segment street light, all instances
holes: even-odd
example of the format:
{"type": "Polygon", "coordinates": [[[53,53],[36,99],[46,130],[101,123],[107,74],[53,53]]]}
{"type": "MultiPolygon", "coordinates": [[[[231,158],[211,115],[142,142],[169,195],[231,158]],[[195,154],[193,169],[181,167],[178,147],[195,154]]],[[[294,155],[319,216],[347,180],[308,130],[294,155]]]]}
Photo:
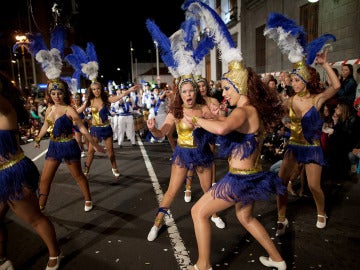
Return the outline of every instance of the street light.
{"type": "MultiPolygon", "coordinates": [[[[26,36],[24,35],[16,35],[15,40],[16,38],[16,42],[17,41],[14,48],[18,48],[20,45],[21,49],[22,58],[24,75],[25,88],[29,89],[27,71],[26,66],[25,51],[25,47],[27,47],[29,43],[29,42],[26,36]]],[[[21,88],[21,85],[20,86],[21,88]]]]}

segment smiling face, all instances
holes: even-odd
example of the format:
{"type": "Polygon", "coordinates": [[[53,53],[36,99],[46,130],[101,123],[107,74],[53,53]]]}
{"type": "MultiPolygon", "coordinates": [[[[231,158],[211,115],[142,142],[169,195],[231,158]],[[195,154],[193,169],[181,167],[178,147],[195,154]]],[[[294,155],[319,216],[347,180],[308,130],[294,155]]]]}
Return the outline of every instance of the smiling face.
{"type": "Polygon", "coordinates": [[[99,97],[101,94],[101,85],[97,83],[93,83],[90,88],[93,93],[95,97],[99,97]]]}
{"type": "Polygon", "coordinates": [[[235,89],[232,84],[230,84],[228,80],[224,79],[221,82],[221,86],[223,90],[222,93],[222,94],[225,99],[230,105],[231,106],[236,106],[237,103],[240,97],[240,95],[235,89]]]}
{"type": "Polygon", "coordinates": [[[52,100],[54,103],[55,104],[61,104],[63,103],[64,95],[63,91],[61,90],[51,90],[50,92],[50,96],[52,100]]]}
{"type": "Polygon", "coordinates": [[[195,104],[196,100],[196,91],[194,88],[193,84],[189,82],[188,82],[181,84],[180,95],[184,105],[184,107],[188,108],[192,108],[195,104]]]}

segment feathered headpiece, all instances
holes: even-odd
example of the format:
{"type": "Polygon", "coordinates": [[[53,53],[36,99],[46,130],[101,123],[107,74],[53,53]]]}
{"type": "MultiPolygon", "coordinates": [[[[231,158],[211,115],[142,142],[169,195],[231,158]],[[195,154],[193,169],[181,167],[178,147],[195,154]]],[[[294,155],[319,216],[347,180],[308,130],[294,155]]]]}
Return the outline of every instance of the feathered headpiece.
{"type": "Polygon", "coordinates": [[[51,34],[50,45],[51,49],[49,51],[46,45],[41,34],[40,33],[34,34],[28,34],[27,36],[29,43],[27,48],[30,54],[40,63],[42,68],[50,82],[49,81],[48,89],[49,91],[53,89],[64,90],[65,88],[63,83],[60,79],[63,64],[62,59],[63,56],[65,43],[64,44],[66,29],[60,25],[55,27],[51,34]]]}
{"type": "Polygon", "coordinates": [[[187,17],[200,21],[205,28],[205,32],[213,41],[219,50],[223,61],[228,64],[228,72],[224,74],[222,79],[226,79],[236,90],[240,94],[246,95],[248,90],[247,85],[248,73],[243,62],[242,52],[237,47],[227,27],[219,15],[209,6],[199,1],[193,0],[189,0],[184,3],[183,8],[186,12],[187,17]]]}
{"type": "Polygon", "coordinates": [[[290,19],[281,14],[275,13],[270,13],[268,18],[266,27],[263,34],[273,39],[279,47],[282,53],[287,55],[290,62],[294,64],[294,68],[293,73],[298,75],[306,84],[310,76],[307,67],[311,65],[314,61],[317,53],[322,49],[326,42],[330,39],[336,41],[336,37],[330,34],[325,34],[309,43],[307,46],[306,41],[306,34],[303,28],[290,19]]]}
{"type": "Polygon", "coordinates": [[[96,82],[98,75],[99,66],[94,44],[90,42],[87,43],[86,52],[80,47],[76,45],[71,46],[73,53],[66,56],[65,58],[73,67],[75,71],[73,77],[77,78],[82,75],[93,82],[96,82]]]}
{"type": "Polygon", "coordinates": [[[160,54],[163,61],[168,67],[169,71],[176,80],[179,88],[184,82],[189,81],[197,88],[197,86],[194,75],[199,64],[205,56],[214,46],[211,39],[205,39],[199,43],[197,43],[197,37],[195,34],[197,33],[198,21],[190,19],[184,22],[181,26],[181,28],[168,38],[159,28],[154,22],[148,19],[146,23],[147,28],[151,35],[153,40],[157,43],[160,50],[160,54]]]}

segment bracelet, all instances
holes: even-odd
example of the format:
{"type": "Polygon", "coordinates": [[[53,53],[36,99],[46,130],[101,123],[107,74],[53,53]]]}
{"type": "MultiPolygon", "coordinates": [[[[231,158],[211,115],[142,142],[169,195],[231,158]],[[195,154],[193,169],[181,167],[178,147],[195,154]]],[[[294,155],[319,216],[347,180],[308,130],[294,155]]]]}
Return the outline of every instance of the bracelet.
{"type": "Polygon", "coordinates": [[[192,122],[196,127],[198,124],[198,117],[194,116],[192,118],[192,122]]]}
{"type": "Polygon", "coordinates": [[[39,144],[41,140],[41,138],[40,137],[36,137],[35,140],[36,143],[39,144]]]}

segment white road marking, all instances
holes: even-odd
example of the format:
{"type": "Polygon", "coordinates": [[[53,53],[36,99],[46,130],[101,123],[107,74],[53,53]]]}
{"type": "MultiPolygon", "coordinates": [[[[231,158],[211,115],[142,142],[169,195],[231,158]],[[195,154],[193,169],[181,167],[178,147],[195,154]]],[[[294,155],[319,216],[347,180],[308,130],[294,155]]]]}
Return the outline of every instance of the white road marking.
{"type": "Polygon", "coordinates": [[[34,162],[44,155],[48,150],[47,148],[46,150],[41,153],[37,156],[32,159],[33,163],[34,162]]]}
{"type": "MultiPolygon", "coordinates": [[[[189,252],[187,251],[178,229],[173,218],[170,210],[168,210],[169,215],[165,215],[164,219],[167,226],[167,231],[169,235],[171,244],[174,250],[174,255],[179,265],[180,269],[188,269],[188,267],[191,263],[189,252]]],[[[139,146],[149,175],[159,204],[163,197],[163,192],[161,188],[154,170],[143,144],[140,138],[137,136],[137,141],[139,146]]]]}

